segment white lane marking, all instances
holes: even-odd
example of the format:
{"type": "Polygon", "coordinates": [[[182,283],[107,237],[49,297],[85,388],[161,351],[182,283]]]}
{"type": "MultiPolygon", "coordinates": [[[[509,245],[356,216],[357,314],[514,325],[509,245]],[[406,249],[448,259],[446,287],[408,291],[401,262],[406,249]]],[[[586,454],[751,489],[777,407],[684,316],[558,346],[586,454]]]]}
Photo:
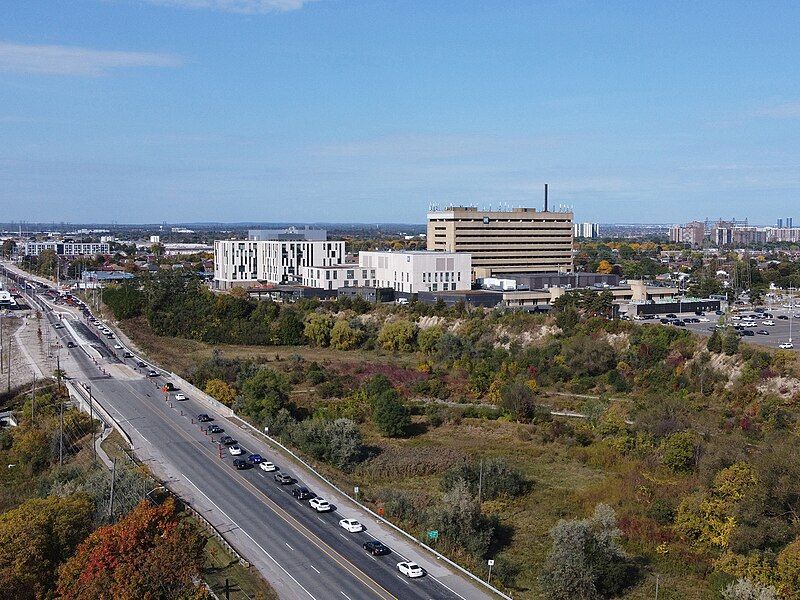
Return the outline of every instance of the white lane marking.
{"type": "Polygon", "coordinates": [[[317,568],[312,565],[309,565],[316,573],[321,574],[321,573],[317,568]]]}
{"type": "Polygon", "coordinates": [[[325,523],[325,522],[321,517],[317,516],[317,518],[320,522],[325,523]]]}
{"type": "Polygon", "coordinates": [[[294,551],[294,550],[291,545],[290,545],[286,542],[284,542],[287,547],[291,550],[294,551]]]}
{"type": "Polygon", "coordinates": [[[341,538],[342,536],[345,540],[349,540],[349,538],[345,535],[341,533],[340,532],[341,538]]]}
{"type": "Polygon", "coordinates": [[[315,596],[314,596],[304,587],[267,551],[254,539],[232,519],[198,487],[187,477],[181,473],[179,474],[188,482],[204,497],[222,514],[245,535],[288,576],[313,600],[317,600],[315,596]]]}
{"type": "Polygon", "coordinates": [[[407,585],[410,585],[406,578],[400,575],[397,575],[397,577],[407,585]]]}
{"type": "Polygon", "coordinates": [[[353,600],[348,596],[342,591],[339,592],[348,600],[353,600]]]}

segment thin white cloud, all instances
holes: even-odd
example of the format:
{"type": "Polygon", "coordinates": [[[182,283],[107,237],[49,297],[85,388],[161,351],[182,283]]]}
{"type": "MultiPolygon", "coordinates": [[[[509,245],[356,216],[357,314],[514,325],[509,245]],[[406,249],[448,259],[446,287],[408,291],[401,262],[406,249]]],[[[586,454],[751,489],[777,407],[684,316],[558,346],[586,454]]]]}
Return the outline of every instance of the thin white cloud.
{"type": "Polygon", "coordinates": [[[36,74],[79,76],[98,76],[106,74],[115,69],[143,67],[179,67],[182,63],[182,58],[169,54],[100,50],[82,47],[53,45],[28,45],[0,42],[0,71],[7,71],[36,74]]]}
{"type": "Polygon", "coordinates": [[[144,0],[148,3],[190,9],[203,9],[244,14],[262,14],[274,12],[285,12],[299,9],[313,0],[144,0]]]}
{"type": "Polygon", "coordinates": [[[755,112],[755,116],[774,118],[796,118],[800,117],[800,102],[790,102],[764,107],[755,112]]]}

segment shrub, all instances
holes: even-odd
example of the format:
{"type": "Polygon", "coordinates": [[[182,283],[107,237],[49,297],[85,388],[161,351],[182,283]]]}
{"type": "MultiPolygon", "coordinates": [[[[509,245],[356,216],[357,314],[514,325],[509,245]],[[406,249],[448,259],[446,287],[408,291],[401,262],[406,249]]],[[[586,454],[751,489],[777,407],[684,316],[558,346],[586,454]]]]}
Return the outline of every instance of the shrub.
{"type": "Polygon", "coordinates": [[[480,463],[464,463],[447,471],[442,477],[441,483],[442,489],[446,492],[465,481],[471,494],[477,497],[480,493],[481,500],[491,500],[498,497],[515,497],[525,493],[529,490],[530,484],[521,472],[509,466],[503,458],[489,458],[480,463]]]}
{"type": "Polygon", "coordinates": [[[491,545],[495,531],[493,520],[482,513],[480,505],[470,493],[467,484],[462,480],[444,495],[441,503],[429,511],[427,518],[429,528],[440,531],[445,543],[454,550],[461,551],[471,555],[483,557],[491,545]]]}
{"type": "Polygon", "coordinates": [[[306,315],[304,323],[304,334],[311,344],[316,346],[323,347],[329,346],[330,341],[332,324],[332,319],[329,314],[314,312],[306,315]]]}
{"type": "Polygon", "coordinates": [[[691,433],[685,432],[671,434],[662,442],[661,451],[661,460],[664,465],[676,472],[691,470],[694,465],[695,459],[695,444],[694,437],[691,433]]]}
{"type": "Polygon", "coordinates": [[[378,337],[378,342],[384,350],[399,351],[412,351],[417,333],[417,326],[407,320],[403,319],[387,323],[381,328],[378,337]]]}
{"type": "Polygon", "coordinates": [[[330,346],[338,350],[351,350],[359,346],[362,336],[360,331],[350,326],[348,322],[344,320],[337,320],[334,324],[330,332],[330,346]]]}
{"type": "Polygon", "coordinates": [[[236,390],[226,382],[219,379],[211,379],[206,383],[205,392],[220,402],[228,406],[232,405],[236,397],[236,390]]]}
{"type": "Polygon", "coordinates": [[[399,399],[397,392],[393,390],[387,390],[373,400],[373,411],[372,418],[376,425],[383,434],[389,437],[401,437],[406,435],[411,424],[409,412],[399,399]]]}

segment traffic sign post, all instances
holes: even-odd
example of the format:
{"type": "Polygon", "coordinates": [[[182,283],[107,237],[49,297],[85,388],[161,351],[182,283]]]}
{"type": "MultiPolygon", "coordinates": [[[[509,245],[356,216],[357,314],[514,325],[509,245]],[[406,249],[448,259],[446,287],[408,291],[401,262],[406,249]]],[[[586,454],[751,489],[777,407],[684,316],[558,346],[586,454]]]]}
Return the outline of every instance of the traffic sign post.
{"type": "Polygon", "coordinates": [[[433,541],[438,540],[439,536],[439,531],[437,530],[431,530],[427,532],[428,539],[433,541]]]}
{"type": "Polygon", "coordinates": [[[488,573],[487,584],[490,583],[491,578],[492,568],[495,564],[495,560],[494,559],[490,559],[487,561],[489,569],[488,573]]]}

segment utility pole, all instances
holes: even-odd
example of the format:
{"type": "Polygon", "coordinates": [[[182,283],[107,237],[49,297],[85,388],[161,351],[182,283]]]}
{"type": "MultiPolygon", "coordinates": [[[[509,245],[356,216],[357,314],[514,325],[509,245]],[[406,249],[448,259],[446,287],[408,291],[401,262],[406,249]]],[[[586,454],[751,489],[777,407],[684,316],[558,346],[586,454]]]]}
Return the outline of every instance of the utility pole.
{"type": "Polygon", "coordinates": [[[35,425],[35,412],[36,390],[36,376],[34,372],[33,377],[33,388],[32,392],[31,415],[31,420],[35,425]]]}
{"type": "Polygon", "coordinates": [[[90,420],[91,425],[92,429],[92,444],[94,460],[95,464],[97,461],[97,451],[95,441],[95,429],[96,429],[93,417],[93,410],[92,393],[91,386],[88,386],[89,398],[90,420]]]}
{"type": "Polygon", "coordinates": [[[479,475],[479,479],[478,500],[479,504],[481,503],[482,493],[482,480],[483,462],[483,458],[481,458],[480,461],[479,475]]]}
{"type": "Polygon", "coordinates": [[[63,399],[60,394],[58,394],[60,409],[60,422],[59,445],[59,467],[63,466],[63,399]]]}
{"type": "Polygon", "coordinates": [[[110,491],[109,508],[109,520],[113,522],[113,511],[114,501],[115,487],[116,471],[116,467],[117,459],[115,458],[113,459],[112,474],[112,478],[110,491]]]}
{"type": "Polygon", "coordinates": [[[658,600],[659,596],[659,583],[660,575],[656,574],[655,596],[655,600],[658,600]]]}

